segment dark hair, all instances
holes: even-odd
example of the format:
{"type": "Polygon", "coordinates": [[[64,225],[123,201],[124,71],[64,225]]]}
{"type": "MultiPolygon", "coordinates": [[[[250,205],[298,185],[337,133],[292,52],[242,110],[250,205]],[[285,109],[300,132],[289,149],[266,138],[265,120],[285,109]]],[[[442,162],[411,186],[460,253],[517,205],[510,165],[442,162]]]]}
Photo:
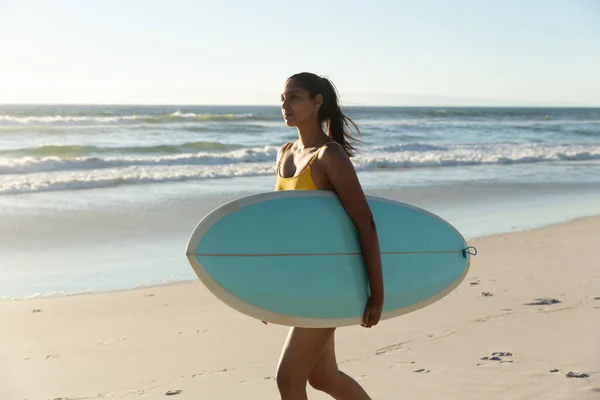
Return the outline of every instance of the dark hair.
{"type": "Polygon", "coordinates": [[[326,78],[312,73],[303,72],[291,76],[288,80],[292,80],[297,84],[309,92],[309,95],[313,98],[319,94],[323,95],[323,103],[320,107],[318,117],[319,123],[326,122],[326,131],[327,135],[341,145],[350,158],[357,153],[356,145],[359,141],[359,137],[361,133],[357,125],[343,113],[339,105],[337,92],[335,87],[331,81],[326,78]],[[350,132],[352,127],[356,133],[350,132]]]}

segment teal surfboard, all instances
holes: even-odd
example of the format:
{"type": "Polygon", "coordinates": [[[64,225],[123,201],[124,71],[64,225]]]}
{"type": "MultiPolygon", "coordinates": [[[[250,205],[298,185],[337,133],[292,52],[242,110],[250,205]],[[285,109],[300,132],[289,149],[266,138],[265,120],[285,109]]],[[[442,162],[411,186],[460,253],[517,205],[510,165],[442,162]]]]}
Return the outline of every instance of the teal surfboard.
{"type": "MultiPolygon", "coordinates": [[[[276,191],[248,196],[223,204],[204,217],[193,231],[187,245],[186,255],[197,276],[216,297],[231,307],[254,318],[277,324],[302,327],[336,327],[360,324],[369,294],[368,281],[356,229],[335,194],[328,191],[276,191]]],[[[366,196],[376,223],[379,238],[384,282],[385,300],[382,320],[401,315],[424,307],[442,298],[457,287],[468,273],[471,250],[462,236],[452,225],[435,215],[417,207],[380,197],[366,196]]]]}

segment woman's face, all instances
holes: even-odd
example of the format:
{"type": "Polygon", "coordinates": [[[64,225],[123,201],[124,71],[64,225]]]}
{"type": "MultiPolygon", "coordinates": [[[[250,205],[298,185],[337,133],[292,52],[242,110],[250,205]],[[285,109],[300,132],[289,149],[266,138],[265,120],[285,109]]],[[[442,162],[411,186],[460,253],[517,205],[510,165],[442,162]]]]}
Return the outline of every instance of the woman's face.
{"type": "Polygon", "coordinates": [[[282,95],[281,96],[283,117],[287,126],[291,127],[295,127],[317,118],[320,104],[319,105],[320,94],[315,99],[311,98],[309,92],[293,82],[292,80],[288,80],[284,86],[282,95]]]}

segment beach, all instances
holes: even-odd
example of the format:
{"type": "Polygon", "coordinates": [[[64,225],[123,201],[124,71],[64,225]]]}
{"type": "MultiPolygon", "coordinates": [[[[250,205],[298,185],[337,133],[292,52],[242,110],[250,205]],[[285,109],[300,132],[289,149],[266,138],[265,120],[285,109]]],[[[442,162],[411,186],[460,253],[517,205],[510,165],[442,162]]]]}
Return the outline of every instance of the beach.
{"type": "MultiPolygon", "coordinates": [[[[187,241],[196,224],[215,207],[240,197],[273,190],[275,182],[274,158],[278,145],[294,138],[294,132],[284,128],[277,107],[1,106],[0,111],[0,322],[0,400],[164,399],[278,399],[274,373],[287,327],[264,324],[237,312],[218,300],[198,281],[184,254],[187,241]]],[[[433,213],[451,223],[478,252],[463,283],[445,298],[425,308],[366,329],[358,326],[338,329],[336,343],[340,368],[361,382],[374,399],[600,399],[600,249],[600,112],[594,109],[395,108],[350,108],[349,115],[357,118],[365,134],[362,151],[353,161],[366,194],[409,203],[433,213]]],[[[325,395],[309,389],[310,399],[327,399],[325,395]]]]}
{"type": "MultiPolygon", "coordinates": [[[[359,380],[375,399],[594,399],[600,398],[600,272],[598,261],[599,217],[591,217],[521,232],[493,235],[470,241],[479,251],[464,282],[451,294],[433,305],[404,316],[381,322],[371,329],[357,327],[339,328],[336,339],[340,368],[359,380]]],[[[131,290],[4,302],[0,303],[2,353],[0,399],[62,399],[133,398],[162,399],[169,395],[179,399],[256,399],[277,398],[274,371],[287,327],[264,324],[234,311],[216,299],[197,280],[131,290]]],[[[325,399],[324,395],[309,389],[310,398],[325,399]]]]}

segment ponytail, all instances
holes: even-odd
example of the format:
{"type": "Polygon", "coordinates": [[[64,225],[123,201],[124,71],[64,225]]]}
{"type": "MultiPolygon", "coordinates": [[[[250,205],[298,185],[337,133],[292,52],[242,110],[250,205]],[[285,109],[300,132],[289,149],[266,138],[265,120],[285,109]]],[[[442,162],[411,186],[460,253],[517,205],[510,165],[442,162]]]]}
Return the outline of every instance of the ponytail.
{"type": "Polygon", "coordinates": [[[338,99],[337,90],[331,81],[326,78],[310,73],[300,73],[288,78],[293,80],[305,88],[309,93],[312,98],[319,94],[323,95],[323,102],[318,115],[319,123],[325,123],[327,135],[341,145],[349,157],[353,157],[357,152],[357,145],[360,141],[361,132],[357,125],[348,117],[342,111],[338,99]]]}
{"type": "Polygon", "coordinates": [[[327,134],[344,148],[349,157],[355,156],[357,150],[356,145],[358,144],[361,133],[357,125],[348,117],[343,113],[339,104],[337,92],[335,87],[331,81],[326,78],[321,78],[324,82],[328,92],[328,96],[324,96],[324,101],[323,106],[319,111],[319,121],[326,121],[327,134]],[[356,133],[352,134],[350,128],[354,129],[356,133]]]}

